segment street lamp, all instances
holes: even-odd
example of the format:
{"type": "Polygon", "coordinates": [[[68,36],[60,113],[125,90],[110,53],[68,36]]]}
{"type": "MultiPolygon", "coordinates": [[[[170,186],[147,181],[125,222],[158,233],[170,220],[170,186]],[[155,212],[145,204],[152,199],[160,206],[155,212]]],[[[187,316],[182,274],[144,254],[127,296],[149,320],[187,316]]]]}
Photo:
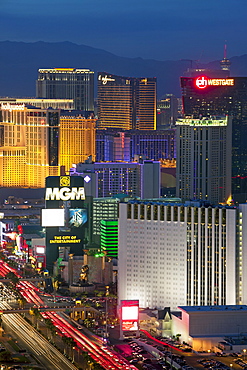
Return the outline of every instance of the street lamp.
{"type": "Polygon", "coordinates": [[[105,318],[106,322],[105,333],[106,339],[108,335],[107,318],[108,320],[108,307],[107,302],[108,304],[108,299],[106,296],[105,301],[105,318]]]}
{"type": "Polygon", "coordinates": [[[244,361],[245,359],[246,349],[243,349],[244,357],[244,361]]]}
{"type": "Polygon", "coordinates": [[[232,369],[233,365],[234,364],[230,363],[230,369],[232,369]]]}
{"type": "Polygon", "coordinates": [[[74,363],[74,352],[76,348],[74,345],[72,348],[72,363],[74,363]]]}

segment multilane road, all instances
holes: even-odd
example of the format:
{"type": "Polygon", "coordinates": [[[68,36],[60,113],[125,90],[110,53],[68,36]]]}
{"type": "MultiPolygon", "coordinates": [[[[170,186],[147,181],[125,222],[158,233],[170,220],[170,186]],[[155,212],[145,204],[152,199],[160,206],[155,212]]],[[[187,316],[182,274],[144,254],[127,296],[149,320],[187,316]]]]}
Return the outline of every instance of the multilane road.
{"type": "MultiPolygon", "coordinates": [[[[48,318],[52,321],[58,332],[62,335],[72,338],[76,343],[77,347],[86,352],[98,363],[105,369],[110,370],[127,370],[136,369],[135,365],[130,365],[126,360],[119,357],[119,355],[113,352],[106,346],[100,346],[94,343],[86,336],[55,312],[41,312],[41,314],[44,318],[48,318]]],[[[22,338],[26,343],[35,353],[41,359],[49,360],[53,367],[46,367],[49,369],[57,369],[66,370],[70,367],[61,366],[62,358],[66,363],[68,360],[54,348],[31,326],[18,314],[3,314],[4,322],[22,338]],[[53,350],[47,349],[48,344],[53,350]],[[41,341],[43,340],[45,344],[41,341]]],[[[39,290],[32,283],[24,281],[20,281],[17,287],[19,291],[28,302],[38,307],[45,306],[45,304],[38,294],[39,290]]],[[[15,273],[15,270],[3,262],[0,262],[0,275],[5,276],[10,270],[15,273]]],[[[0,309],[7,309],[12,308],[6,303],[0,304],[0,309]]],[[[70,370],[76,368],[71,364],[70,370]]]]}
{"type": "MultiPolygon", "coordinates": [[[[34,355],[37,360],[47,368],[45,369],[51,370],[55,369],[62,370],[76,370],[77,368],[53,346],[40,334],[18,314],[9,314],[5,315],[2,315],[3,324],[13,331],[18,338],[20,338],[34,355]]],[[[3,309],[12,309],[8,304],[4,302],[0,302],[0,308],[3,309]]]]}

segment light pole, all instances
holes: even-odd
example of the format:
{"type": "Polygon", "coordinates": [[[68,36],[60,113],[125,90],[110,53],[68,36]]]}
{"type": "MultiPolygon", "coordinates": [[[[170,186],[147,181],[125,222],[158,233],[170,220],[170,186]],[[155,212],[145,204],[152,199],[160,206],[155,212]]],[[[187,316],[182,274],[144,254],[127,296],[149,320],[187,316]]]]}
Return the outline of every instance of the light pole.
{"type": "Polygon", "coordinates": [[[108,299],[106,296],[105,301],[105,318],[106,322],[105,333],[106,338],[107,338],[108,330],[107,326],[108,312],[108,307],[107,302],[108,304],[108,299]]]}
{"type": "Polygon", "coordinates": [[[244,357],[244,362],[245,360],[246,349],[243,349],[244,357]]]}
{"type": "Polygon", "coordinates": [[[72,363],[74,363],[74,350],[77,348],[73,346],[72,349],[72,363]]]}
{"type": "Polygon", "coordinates": [[[230,369],[232,370],[233,366],[232,362],[231,364],[230,362],[230,369]]]}

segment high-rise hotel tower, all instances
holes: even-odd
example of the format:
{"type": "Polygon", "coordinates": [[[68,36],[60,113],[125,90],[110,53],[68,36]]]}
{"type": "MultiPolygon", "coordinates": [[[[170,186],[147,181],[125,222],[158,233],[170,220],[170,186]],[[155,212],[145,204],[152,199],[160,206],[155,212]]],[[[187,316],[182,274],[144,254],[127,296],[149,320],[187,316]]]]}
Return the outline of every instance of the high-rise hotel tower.
{"type": "Polygon", "coordinates": [[[176,124],[177,134],[177,166],[176,170],[177,192],[177,196],[185,200],[192,199],[203,199],[215,204],[227,201],[231,195],[231,143],[232,135],[231,118],[227,116],[220,118],[205,118],[197,119],[191,118],[179,119],[176,124]]]}
{"type": "Polygon", "coordinates": [[[75,109],[79,110],[88,111],[94,111],[94,72],[88,69],[60,68],[55,68],[51,69],[39,69],[38,74],[38,79],[36,83],[36,98],[63,99],[73,99],[74,103],[75,109]]]}
{"type": "Polygon", "coordinates": [[[0,186],[5,187],[45,187],[45,178],[49,176],[58,176],[60,173],[60,166],[65,166],[65,170],[68,171],[72,164],[83,161],[90,155],[95,159],[95,119],[90,117],[84,117],[81,112],[74,111],[70,112],[53,109],[44,109],[38,108],[24,104],[8,103],[1,103],[0,116],[0,186]]]}
{"type": "Polygon", "coordinates": [[[247,148],[246,144],[247,138],[247,132],[246,128],[247,122],[247,77],[224,78],[220,77],[216,78],[212,78],[204,75],[199,75],[195,77],[181,77],[181,83],[183,104],[183,108],[185,116],[193,116],[193,118],[228,115],[233,116],[232,123],[232,191],[235,201],[244,202],[247,198],[247,148]]]}
{"type": "Polygon", "coordinates": [[[152,130],[156,129],[156,78],[134,78],[118,76],[101,72],[98,75],[98,128],[114,128],[128,130],[133,129],[148,130],[152,130]]]}

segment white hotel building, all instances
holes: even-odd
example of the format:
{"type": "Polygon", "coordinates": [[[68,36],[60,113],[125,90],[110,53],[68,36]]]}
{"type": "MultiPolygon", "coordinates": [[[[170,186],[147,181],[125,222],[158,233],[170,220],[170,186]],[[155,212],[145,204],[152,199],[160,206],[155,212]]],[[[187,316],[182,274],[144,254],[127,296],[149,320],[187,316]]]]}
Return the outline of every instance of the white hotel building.
{"type": "Polygon", "coordinates": [[[224,305],[245,304],[247,293],[247,289],[244,285],[247,280],[247,274],[242,264],[247,246],[245,241],[247,237],[241,229],[247,218],[247,204],[241,205],[239,211],[236,207],[222,206],[204,206],[203,202],[169,203],[162,200],[142,200],[119,204],[119,269],[118,278],[119,300],[128,299],[139,299],[140,307],[159,308],[170,307],[173,311],[177,306],[210,305],[224,305]],[[242,245],[239,243],[240,235],[242,245]]]}

